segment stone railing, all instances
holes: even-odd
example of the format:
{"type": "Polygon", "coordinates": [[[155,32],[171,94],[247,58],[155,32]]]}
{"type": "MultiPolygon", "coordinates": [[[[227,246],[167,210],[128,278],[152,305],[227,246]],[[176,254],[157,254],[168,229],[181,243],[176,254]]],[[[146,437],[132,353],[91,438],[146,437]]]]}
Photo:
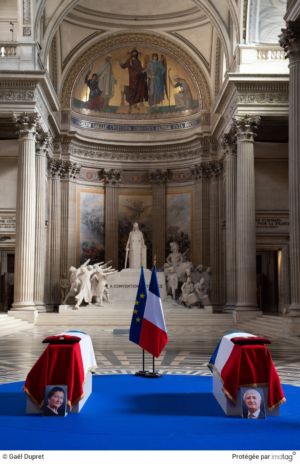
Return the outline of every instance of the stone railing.
{"type": "Polygon", "coordinates": [[[257,54],[257,60],[271,61],[276,60],[284,60],[285,58],[285,54],[284,49],[283,51],[281,47],[274,46],[276,47],[258,47],[256,48],[257,54]]]}
{"type": "Polygon", "coordinates": [[[15,57],[17,54],[17,45],[15,44],[5,44],[0,42],[0,58],[7,57],[15,57]]]}

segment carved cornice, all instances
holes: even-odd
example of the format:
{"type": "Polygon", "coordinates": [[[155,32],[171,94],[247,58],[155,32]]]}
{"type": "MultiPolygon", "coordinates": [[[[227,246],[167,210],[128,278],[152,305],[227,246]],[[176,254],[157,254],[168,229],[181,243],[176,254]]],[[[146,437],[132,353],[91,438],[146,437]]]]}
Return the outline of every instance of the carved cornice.
{"type": "Polygon", "coordinates": [[[70,156],[79,160],[81,164],[84,160],[88,160],[122,162],[149,162],[158,161],[166,163],[173,162],[180,160],[189,160],[199,158],[204,154],[209,152],[210,146],[210,138],[200,139],[190,142],[171,145],[139,146],[128,146],[104,145],[80,142],[68,137],[63,137],[60,142],[57,139],[57,146],[60,144],[63,156],[70,156]],[[204,148],[201,144],[205,143],[204,148]]]}
{"type": "Polygon", "coordinates": [[[164,184],[168,181],[170,177],[169,172],[168,170],[164,170],[156,169],[157,170],[149,171],[148,175],[149,183],[155,185],[159,185],[164,184]]]}
{"type": "Polygon", "coordinates": [[[276,104],[288,103],[288,82],[237,82],[235,83],[237,90],[237,104],[254,104],[258,105],[263,104],[263,105],[268,104],[276,104]]]}
{"type": "Polygon", "coordinates": [[[292,61],[295,59],[300,60],[300,22],[295,22],[289,21],[286,28],[280,30],[282,31],[279,37],[279,42],[280,46],[284,49],[287,59],[288,58],[292,61]]]}
{"type": "Polygon", "coordinates": [[[254,141],[254,137],[256,134],[259,122],[260,122],[260,117],[258,116],[254,116],[246,115],[244,116],[235,116],[233,119],[236,126],[237,135],[237,139],[241,141],[254,141]]]}
{"type": "Polygon", "coordinates": [[[211,100],[209,87],[205,77],[201,70],[187,53],[178,44],[174,44],[169,40],[159,34],[151,33],[116,33],[96,44],[83,52],[83,53],[72,66],[63,84],[61,95],[61,101],[63,109],[70,108],[72,90],[73,90],[76,81],[84,70],[84,68],[96,58],[102,55],[107,54],[114,49],[121,46],[136,47],[150,44],[154,47],[160,49],[173,55],[176,61],[180,61],[180,63],[187,71],[197,86],[202,103],[203,109],[209,109],[211,104],[211,100]]]}
{"type": "Polygon", "coordinates": [[[99,169],[99,180],[104,182],[103,183],[106,185],[118,185],[122,180],[122,171],[117,169],[108,169],[110,170],[105,169],[101,169],[100,171],[99,169]]]}

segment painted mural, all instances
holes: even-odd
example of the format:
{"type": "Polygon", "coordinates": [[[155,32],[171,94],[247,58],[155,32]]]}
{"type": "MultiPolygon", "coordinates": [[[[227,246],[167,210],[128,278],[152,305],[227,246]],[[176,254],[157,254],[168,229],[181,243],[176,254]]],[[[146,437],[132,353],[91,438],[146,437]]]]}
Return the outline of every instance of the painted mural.
{"type": "Polygon", "coordinates": [[[186,69],[172,56],[157,49],[153,48],[149,45],[135,48],[119,48],[104,56],[100,57],[93,63],[85,69],[78,80],[73,93],[72,104],[73,110],[82,114],[95,116],[102,113],[120,115],[159,115],[163,116],[179,113],[190,114],[200,109],[200,104],[196,87],[186,69]]]}
{"type": "Polygon", "coordinates": [[[137,194],[135,189],[134,193],[129,191],[119,194],[118,200],[119,202],[118,212],[119,222],[119,269],[123,269],[125,261],[125,250],[128,237],[134,222],[138,222],[141,231],[143,232],[145,241],[147,248],[147,259],[148,267],[150,267],[152,260],[152,195],[147,192],[141,192],[137,194]]]}
{"type": "Polygon", "coordinates": [[[167,243],[166,252],[169,253],[169,246],[170,242],[174,241],[178,242],[179,246],[181,252],[185,253],[187,258],[190,259],[191,239],[191,225],[192,203],[192,192],[188,191],[184,192],[176,192],[169,191],[167,194],[167,218],[166,235],[167,243]]]}
{"type": "Polygon", "coordinates": [[[92,264],[104,260],[105,245],[104,238],[104,193],[89,189],[79,191],[79,197],[78,201],[79,205],[79,251],[80,263],[84,263],[88,258],[92,264]]]}

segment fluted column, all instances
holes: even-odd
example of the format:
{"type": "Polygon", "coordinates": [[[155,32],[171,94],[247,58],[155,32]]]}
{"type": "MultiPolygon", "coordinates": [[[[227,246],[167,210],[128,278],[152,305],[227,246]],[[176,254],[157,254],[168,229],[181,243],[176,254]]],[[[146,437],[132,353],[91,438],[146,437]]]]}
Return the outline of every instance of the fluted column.
{"type": "Polygon", "coordinates": [[[109,170],[101,170],[99,174],[100,180],[103,180],[105,187],[105,261],[112,261],[112,266],[118,269],[118,187],[121,180],[121,170],[111,169],[109,170]]]}
{"type": "MultiPolygon", "coordinates": [[[[153,259],[156,255],[156,265],[158,269],[162,268],[166,257],[165,245],[166,241],[166,183],[168,179],[168,171],[157,170],[149,172],[149,180],[152,185],[153,213],[153,224],[155,225],[153,228],[153,248],[152,246],[153,259]]],[[[150,268],[152,263],[147,263],[150,268]]]]}
{"type": "Polygon", "coordinates": [[[17,202],[16,246],[15,261],[14,296],[13,310],[35,310],[34,299],[35,259],[35,225],[36,203],[35,141],[36,137],[36,128],[38,121],[38,117],[36,113],[25,113],[18,118],[19,132],[19,154],[18,167],[17,202]]]}
{"type": "Polygon", "coordinates": [[[55,306],[59,305],[61,301],[60,278],[60,267],[61,245],[61,189],[60,180],[62,164],[62,161],[58,159],[48,159],[48,167],[50,175],[51,189],[51,209],[49,221],[49,237],[50,241],[49,246],[49,290],[50,304],[55,306]]]}
{"type": "Polygon", "coordinates": [[[202,260],[201,264],[205,266],[210,266],[211,261],[210,252],[210,180],[209,175],[205,170],[202,182],[202,231],[203,243],[202,260]]]}
{"type": "Polygon", "coordinates": [[[290,76],[289,93],[289,206],[290,234],[290,277],[291,303],[289,309],[289,315],[293,315],[300,316],[300,218],[300,134],[299,130],[300,124],[300,23],[288,22],[287,28],[282,30],[280,41],[281,46],[285,49],[286,55],[289,59],[290,76]]]}
{"type": "Polygon", "coordinates": [[[48,143],[48,138],[46,133],[40,130],[37,134],[36,153],[36,226],[35,255],[35,270],[34,293],[34,300],[36,307],[40,312],[45,310],[45,284],[46,262],[46,227],[45,223],[46,219],[46,185],[47,165],[46,154],[48,143]]]}
{"type": "Polygon", "coordinates": [[[225,183],[225,214],[226,220],[225,243],[225,273],[226,289],[225,293],[226,297],[225,309],[231,310],[234,309],[236,302],[236,202],[237,162],[236,129],[234,125],[230,131],[223,136],[222,143],[222,147],[224,151],[225,183]]]}
{"type": "Polygon", "coordinates": [[[75,228],[76,220],[76,179],[79,174],[81,166],[76,163],[67,160],[61,162],[61,243],[60,275],[62,279],[68,279],[68,270],[71,265],[76,266],[76,226],[75,228]]]}
{"type": "Polygon", "coordinates": [[[222,164],[218,161],[209,163],[211,173],[210,190],[210,265],[212,269],[211,303],[216,306],[221,304],[220,297],[220,275],[221,271],[220,266],[221,262],[220,257],[221,249],[220,245],[221,239],[221,226],[219,222],[219,212],[220,206],[219,199],[220,179],[220,175],[222,171],[222,164]]]}
{"type": "Polygon", "coordinates": [[[254,134],[260,118],[251,116],[235,117],[235,121],[237,128],[237,202],[236,255],[237,289],[237,299],[236,310],[247,312],[256,310],[257,305],[256,286],[256,233],[255,210],[255,186],[254,163],[254,134]]]}

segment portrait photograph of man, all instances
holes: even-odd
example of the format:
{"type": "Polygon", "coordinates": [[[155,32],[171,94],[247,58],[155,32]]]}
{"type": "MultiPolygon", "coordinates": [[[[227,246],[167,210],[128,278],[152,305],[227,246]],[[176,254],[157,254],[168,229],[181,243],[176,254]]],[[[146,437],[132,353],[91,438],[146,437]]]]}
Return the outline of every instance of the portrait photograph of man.
{"type": "Polygon", "coordinates": [[[248,419],[265,419],[266,415],[263,390],[262,388],[241,388],[240,394],[241,394],[242,413],[242,417],[248,419]]]}

